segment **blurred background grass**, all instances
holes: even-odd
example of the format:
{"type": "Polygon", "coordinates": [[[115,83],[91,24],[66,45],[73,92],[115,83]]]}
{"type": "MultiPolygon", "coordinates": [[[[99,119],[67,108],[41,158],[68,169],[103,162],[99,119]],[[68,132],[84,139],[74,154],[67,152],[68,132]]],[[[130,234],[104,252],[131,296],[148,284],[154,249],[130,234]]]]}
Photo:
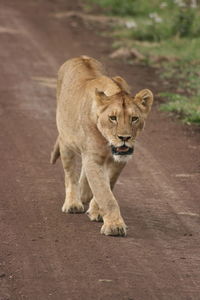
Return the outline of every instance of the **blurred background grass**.
{"type": "Polygon", "coordinates": [[[184,122],[200,124],[200,28],[200,0],[153,0],[149,1],[145,0],[87,0],[87,5],[91,6],[100,7],[104,14],[115,16],[123,17],[125,22],[115,25],[112,31],[112,35],[114,38],[113,48],[125,47],[130,49],[134,47],[144,55],[145,59],[145,63],[158,66],[159,61],[160,76],[164,80],[175,80],[176,84],[174,88],[173,92],[165,91],[160,95],[166,99],[166,103],[161,105],[161,109],[164,110],[177,113],[182,118],[184,122]]]}

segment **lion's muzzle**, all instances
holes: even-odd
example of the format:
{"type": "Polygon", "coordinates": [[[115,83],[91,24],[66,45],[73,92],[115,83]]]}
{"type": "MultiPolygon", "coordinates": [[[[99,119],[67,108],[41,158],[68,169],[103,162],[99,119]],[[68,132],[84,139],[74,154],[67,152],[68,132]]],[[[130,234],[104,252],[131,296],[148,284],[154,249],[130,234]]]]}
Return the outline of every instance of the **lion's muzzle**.
{"type": "Polygon", "coordinates": [[[111,146],[112,154],[115,155],[129,155],[133,154],[134,151],[134,147],[129,147],[125,145],[119,146],[121,147],[116,147],[112,145],[111,146]]]}

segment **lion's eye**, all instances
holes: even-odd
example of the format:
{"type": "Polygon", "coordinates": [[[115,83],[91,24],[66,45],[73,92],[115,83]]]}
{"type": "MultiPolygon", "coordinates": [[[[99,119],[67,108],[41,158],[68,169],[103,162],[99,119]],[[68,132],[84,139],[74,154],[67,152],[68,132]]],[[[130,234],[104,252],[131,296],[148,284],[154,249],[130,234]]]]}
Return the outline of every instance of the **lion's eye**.
{"type": "Polygon", "coordinates": [[[135,123],[139,120],[139,117],[135,116],[133,117],[132,118],[132,122],[135,123]]]}
{"type": "Polygon", "coordinates": [[[115,116],[109,116],[109,119],[113,121],[116,121],[117,119],[117,117],[115,116]]]}

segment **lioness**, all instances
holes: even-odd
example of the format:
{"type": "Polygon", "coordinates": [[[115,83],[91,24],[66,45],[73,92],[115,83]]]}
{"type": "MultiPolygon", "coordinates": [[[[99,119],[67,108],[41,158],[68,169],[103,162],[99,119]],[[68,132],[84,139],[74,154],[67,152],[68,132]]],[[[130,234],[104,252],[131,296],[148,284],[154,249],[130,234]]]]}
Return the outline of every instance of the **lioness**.
{"type": "Polygon", "coordinates": [[[120,173],[128,160],[131,158],[134,150],[134,143],[137,135],[143,129],[146,118],[151,108],[153,100],[153,95],[151,91],[147,89],[140,91],[134,98],[130,94],[128,86],[124,79],[117,77],[110,78],[104,75],[101,63],[94,59],[86,56],[71,59],[65,62],[61,67],[58,74],[57,95],[57,125],[59,134],[51,156],[51,163],[55,163],[56,159],[61,156],[65,177],[66,197],[61,211],[68,213],[80,213],[84,212],[84,203],[91,201],[87,213],[91,221],[99,221],[103,220],[104,223],[101,229],[101,233],[107,235],[113,235],[126,236],[126,226],[120,212],[118,204],[112,192],[114,186],[120,173]],[[75,170],[75,159],[77,154],[81,155],[82,163],[82,167],[80,180],[75,170]]]}

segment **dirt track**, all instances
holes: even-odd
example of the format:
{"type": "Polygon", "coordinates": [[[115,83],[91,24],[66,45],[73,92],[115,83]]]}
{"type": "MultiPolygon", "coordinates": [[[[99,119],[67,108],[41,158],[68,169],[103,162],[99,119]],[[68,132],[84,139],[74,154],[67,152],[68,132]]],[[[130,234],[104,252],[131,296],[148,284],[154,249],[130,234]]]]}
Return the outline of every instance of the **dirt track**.
{"type": "Polygon", "coordinates": [[[200,300],[200,163],[199,159],[200,145],[200,136],[156,110],[156,105],[147,123],[146,128],[136,146],[136,151],[133,161],[126,167],[115,189],[116,196],[119,201],[123,216],[129,228],[127,238],[106,237],[99,234],[101,224],[90,222],[86,215],[64,215],[61,211],[64,195],[63,173],[60,162],[55,166],[49,166],[49,155],[56,136],[55,117],[55,79],[58,68],[66,59],[82,54],[91,55],[105,62],[112,74],[121,75],[126,78],[135,91],[147,87],[155,91],[162,90],[162,86],[156,80],[154,70],[139,66],[126,66],[119,62],[112,62],[108,59],[109,41],[96,35],[91,26],[87,26],[76,18],[55,18],[54,13],[69,10],[78,10],[77,1],[61,0],[51,1],[37,0],[0,0],[0,66],[0,94],[1,177],[0,186],[1,193],[0,216],[0,300],[76,300],[80,299],[125,300],[200,300]]]}

